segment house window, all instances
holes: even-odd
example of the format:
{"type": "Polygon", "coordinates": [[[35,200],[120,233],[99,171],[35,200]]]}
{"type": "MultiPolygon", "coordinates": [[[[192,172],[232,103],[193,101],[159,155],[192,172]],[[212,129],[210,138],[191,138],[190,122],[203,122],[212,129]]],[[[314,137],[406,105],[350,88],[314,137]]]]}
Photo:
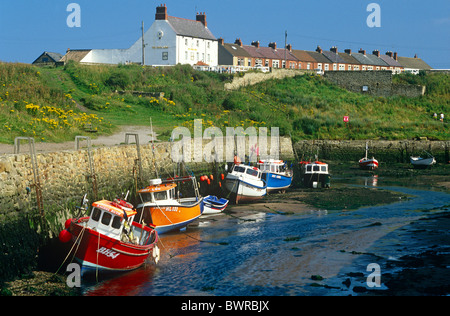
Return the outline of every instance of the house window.
{"type": "Polygon", "coordinates": [[[318,63],[318,69],[321,70],[322,70],[322,63],[318,63]]]}
{"type": "Polygon", "coordinates": [[[352,66],[350,65],[348,65],[348,70],[352,70],[352,66]]]}
{"type": "Polygon", "coordinates": [[[196,46],[199,47],[199,40],[196,41],[196,46]]]}
{"type": "Polygon", "coordinates": [[[207,45],[208,50],[210,47],[210,42],[208,40],[207,45]]]}
{"type": "Polygon", "coordinates": [[[265,62],[265,67],[269,67],[269,60],[266,59],[265,62]]]}
{"type": "Polygon", "coordinates": [[[333,64],[333,70],[336,71],[337,69],[337,64],[333,64]]]}
{"type": "Polygon", "coordinates": [[[255,61],[255,65],[262,65],[262,60],[260,59],[256,59],[255,61]]]}
{"type": "Polygon", "coordinates": [[[272,63],[272,67],[275,68],[279,68],[280,64],[279,66],[279,60],[273,60],[272,63]]]}
{"type": "Polygon", "coordinates": [[[329,69],[329,64],[325,64],[325,69],[324,70],[328,71],[329,69]]]}
{"type": "Polygon", "coordinates": [[[345,65],[344,64],[340,64],[339,66],[339,70],[345,70],[345,65]]]}
{"type": "Polygon", "coordinates": [[[194,52],[191,52],[191,56],[190,57],[191,61],[194,61],[194,52]]]}
{"type": "Polygon", "coordinates": [[[210,62],[211,58],[210,60],[210,54],[207,54],[207,62],[210,62]]]}
{"type": "Polygon", "coordinates": [[[168,52],[162,52],[162,60],[168,60],[168,52]]]}
{"type": "Polygon", "coordinates": [[[185,55],[185,59],[187,62],[188,58],[188,53],[186,50],[185,55]]]}
{"type": "Polygon", "coordinates": [[[186,37],[185,41],[185,45],[188,46],[188,39],[186,37]]]}

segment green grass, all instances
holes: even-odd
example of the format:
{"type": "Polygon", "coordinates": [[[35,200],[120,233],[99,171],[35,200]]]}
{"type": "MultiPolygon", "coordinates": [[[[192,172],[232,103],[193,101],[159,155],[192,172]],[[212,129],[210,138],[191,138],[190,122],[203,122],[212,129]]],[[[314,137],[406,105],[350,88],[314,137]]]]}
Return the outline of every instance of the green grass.
{"type": "Polygon", "coordinates": [[[168,139],[174,126],[185,126],[192,130],[194,119],[203,119],[203,127],[218,126],[225,132],[225,127],[279,127],[281,135],[291,135],[295,139],[409,139],[417,137],[427,137],[431,139],[449,139],[448,125],[432,119],[433,112],[448,114],[450,101],[450,75],[438,74],[403,75],[394,77],[394,82],[427,85],[427,95],[417,98],[395,97],[374,97],[346,91],[317,76],[304,75],[282,80],[271,80],[235,91],[225,91],[223,87],[225,82],[232,80],[232,75],[227,75],[195,71],[188,65],[163,68],[142,67],[137,65],[101,66],[86,66],[71,62],[60,68],[40,68],[29,65],[0,63],[0,142],[12,143],[16,136],[32,136],[38,141],[55,142],[73,140],[75,135],[86,135],[85,124],[91,124],[99,131],[96,135],[113,133],[120,125],[148,125],[151,116],[156,131],[163,135],[162,139],[168,139]],[[164,98],[157,98],[146,95],[155,92],[164,92],[164,98]],[[350,122],[347,126],[343,121],[344,114],[350,116],[350,122]]]}

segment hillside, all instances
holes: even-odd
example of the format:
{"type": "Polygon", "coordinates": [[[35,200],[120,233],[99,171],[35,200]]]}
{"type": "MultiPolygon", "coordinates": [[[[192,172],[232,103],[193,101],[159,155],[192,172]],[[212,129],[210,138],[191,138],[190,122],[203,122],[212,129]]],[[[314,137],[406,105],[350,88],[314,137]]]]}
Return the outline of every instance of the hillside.
{"type": "Polygon", "coordinates": [[[178,66],[164,69],[138,66],[87,66],[71,63],[62,68],[38,68],[31,65],[0,63],[0,143],[13,143],[15,136],[32,136],[38,141],[55,142],[73,140],[76,135],[89,135],[110,134],[120,125],[149,125],[150,116],[156,129],[163,139],[168,139],[174,126],[184,126],[192,128],[194,119],[203,119],[203,127],[218,126],[225,132],[224,127],[279,127],[281,135],[292,135],[294,139],[409,139],[417,137],[426,137],[430,139],[449,140],[448,125],[431,118],[434,112],[450,115],[450,77],[445,74],[400,75],[395,78],[397,82],[427,85],[427,92],[425,96],[417,98],[393,97],[389,98],[368,96],[347,92],[319,77],[307,75],[279,80],[271,80],[235,91],[224,91],[223,86],[232,79],[232,75],[194,71],[190,66],[178,66]],[[343,118],[346,114],[351,117],[349,125],[344,125],[343,118]],[[155,93],[164,92],[162,99],[150,95],[155,93]]]}

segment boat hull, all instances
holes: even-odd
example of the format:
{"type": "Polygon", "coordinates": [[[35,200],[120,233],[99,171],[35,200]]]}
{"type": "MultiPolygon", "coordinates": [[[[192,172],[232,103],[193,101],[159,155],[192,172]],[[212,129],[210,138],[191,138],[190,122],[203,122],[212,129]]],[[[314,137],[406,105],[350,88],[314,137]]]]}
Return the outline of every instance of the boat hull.
{"type": "Polygon", "coordinates": [[[290,186],[292,182],[292,176],[286,176],[281,174],[273,173],[267,173],[267,192],[271,192],[280,190],[284,190],[290,187],[290,186]]]}
{"type": "Polygon", "coordinates": [[[378,168],[379,164],[377,160],[373,158],[372,159],[368,159],[362,158],[364,159],[359,160],[359,165],[361,169],[372,170],[378,168]]]}
{"type": "Polygon", "coordinates": [[[144,245],[138,245],[118,240],[99,233],[96,231],[83,226],[81,220],[77,220],[73,219],[68,229],[72,236],[72,242],[78,244],[74,246],[76,248],[75,257],[80,264],[82,274],[95,271],[108,272],[120,272],[133,270],[142,266],[155,247],[158,239],[157,233],[149,227],[143,227],[137,223],[133,223],[133,227],[136,224],[139,229],[143,229],[148,235],[144,245]]]}
{"type": "Polygon", "coordinates": [[[218,199],[217,197],[213,196],[206,196],[203,200],[203,215],[210,214],[216,214],[221,212],[224,211],[227,206],[229,201],[226,199],[218,199]]]}
{"type": "MultiPolygon", "coordinates": [[[[231,193],[231,200],[235,202],[236,204],[254,201],[262,198],[266,195],[267,191],[266,186],[260,186],[253,184],[247,182],[236,178],[227,178],[225,181],[225,186],[227,190],[231,193]]],[[[260,184],[263,184],[262,180],[260,184]]]]}
{"type": "Polygon", "coordinates": [[[177,204],[155,206],[154,204],[148,205],[139,205],[137,208],[138,213],[137,218],[140,218],[140,213],[143,212],[143,218],[144,222],[153,224],[158,234],[161,234],[182,229],[194,221],[202,215],[202,209],[201,205],[202,199],[190,205],[175,205],[177,204]]]}
{"type": "Polygon", "coordinates": [[[424,169],[433,165],[434,164],[436,164],[436,161],[434,157],[427,158],[415,157],[410,157],[410,161],[414,168],[423,169],[424,169]]]}

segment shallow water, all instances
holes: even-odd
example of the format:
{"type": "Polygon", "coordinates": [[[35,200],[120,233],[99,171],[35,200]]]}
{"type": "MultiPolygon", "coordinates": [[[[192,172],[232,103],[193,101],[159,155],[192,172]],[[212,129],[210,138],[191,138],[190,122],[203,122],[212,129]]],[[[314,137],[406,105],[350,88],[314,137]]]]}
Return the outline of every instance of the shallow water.
{"type": "MultiPolygon", "coordinates": [[[[212,216],[200,219],[199,226],[187,228],[184,232],[165,235],[160,237],[161,260],[156,266],[150,262],[140,269],[97,283],[82,282],[83,295],[191,295],[244,296],[319,295],[348,295],[352,290],[342,284],[350,272],[365,276],[369,274],[367,256],[363,260],[360,255],[369,251],[380,257],[394,259],[399,254],[396,250],[400,241],[406,248],[408,242],[388,238],[390,233],[431,212],[439,212],[450,205],[450,194],[416,187],[410,188],[403,186],[379,186],[388,183],[376,179],[376,187],[395,191],[414,196],[388,205],[365,207],[354,211],[340,210],[335,211],[313,210],[291,215],[282,215],[263,212],[238,218],[225,215],[212,216]]],[[[373,186],[373,178],[359,179],[341,179],[341,183],[373,186]]]]}

